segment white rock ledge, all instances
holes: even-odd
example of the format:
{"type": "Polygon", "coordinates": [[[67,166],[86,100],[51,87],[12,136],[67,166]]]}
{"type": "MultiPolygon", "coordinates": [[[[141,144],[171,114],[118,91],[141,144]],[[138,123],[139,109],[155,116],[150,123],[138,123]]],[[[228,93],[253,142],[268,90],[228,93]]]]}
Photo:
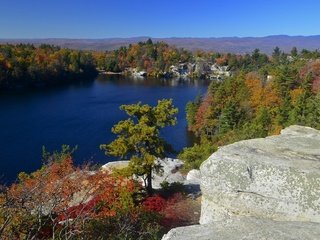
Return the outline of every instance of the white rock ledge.
{"type": "Polygon", "coordinates": [[[200,166],[201,177],[202,205],[200,221],[202,225],[173,229],[162,239],[247,239],[298,239],[313,240],[320,239],[320,131],[308,127],[296,126],[290,126],[282,131],[280,135],[263,138],[242,141],[222,147],[200,166]]]}
{"type": "Polygon", "coordinates": [[[201,188],[203,197],[200,223],[206,224],[213,221],[226,219],[233,215],[251,216],[259,218],[265,218],[282,221],[305,221],[320,222],[320,132],[314,129],[300,126],[292,126],[282,131],[281,135],[258,139],[246,140],[222,147],[201,165],[201,188]]]}
{"type": "Polygon", "coordinates": [[[209,225],[196,225],[176,228],[171,230],[165,235],[163,236],[162,240],[320,240],[320,225],[316,223],[298,222],[280,222],[264,219],[259,219],[251,217],[234,217],[227,220],[214,222],[209,225]]]}

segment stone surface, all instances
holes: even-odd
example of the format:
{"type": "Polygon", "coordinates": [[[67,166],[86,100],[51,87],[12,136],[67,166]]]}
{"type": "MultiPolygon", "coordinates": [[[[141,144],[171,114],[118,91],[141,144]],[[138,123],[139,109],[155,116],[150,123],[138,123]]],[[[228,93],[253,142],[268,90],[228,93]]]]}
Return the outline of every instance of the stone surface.
{"type": "Polygon", "coordinates": [[[163,168],[163,172],[160,174],[153,173],[153,188],[157,189],[161,188],[160,184],[164,181],[171,183],[175,182],[179,182],[183,183],[185,179],[181,173],[179,171],[183,165],[183,163],[181,160],[177,159],[167,158],[163,158],[165,159],[158,159],[157,161],[163,168]]]}
{"type": "Polygon", "coordinates": [[[105,164],[100,168],[103,170],[112,171],[112,169],[121,169],[127,167],[129,163],[129,161],[115,161],[113,162],[109,162],[105,164]]]}
{"type": "MultiPolygon", "coordinates": [[[[157,189],[161,188],[160,184],[164,181],[166,181],[170,183],[175,182],[179,182],[183,183],[185,180],[185,178],[179,171],[183,165],[182,161],[178,159],[169,158],[166,158],[162,159],[157,159],[156,162],[162,166],[162,170],[164,170],[160,173],[157,173],[153,172],[153,188],[157,189]]],[[[115,162],[110,162],[102,166],[101,169],[107,171],[112,171],[112,169],[121,169],[127,167],[129,163],[129,161],[113,161],[115,162]]],[[[143,183],[143,181],[141,178],[141,182],[143,183]]]]}
{"type": "Polygon", "coordinates": [[[193,199],[195,199],[201,196],[200,183],[201,179],[201,175],[200,171],[196,169],[193,169],[189,171],[184,182],[185,188],[186,193],[188,194],[187,196],[193,199]]]}
{"type": "Polygon", "coordinates": [[[201,165],[201,188],[203,196],[200,223],[205,224],[219,220],[227,219],[232,215],[253,216],[259,218],[265,218],[282,221],[305,221],[320,222],[320,132],[311,128],[296,126],[291,126],[281,132],[281,135],[258,139],[246,140],[222,147],[201,165]]]}
{"type": "Polygon", "coordinates": [[[311,128],[298,126],[292,126],[281,131],[281,135],[258,139],[246,140],[222,147],[200,166],[202,196],[200,225],[191,226],[173,229],[163,237],[163,240],[180,240],[184,239],[197,240],[237,240],[241,239],[252,240],[290,240],[320,240],[320,131],[311,128]]]}
{"type": "Polygon", "coordinates": [[[188,182],[197,184],[198,182],[200,185],[201,175],[200,171],[196,169],[193,169],[189,171],[186,177],[186,181],[188,181],[188,182]]]}
{"type": "Polygon", "coordinates": [[[320,240],[320,224],[308,222],[280,222],[264,219],[259,219],[251,217],[232,217],[231,219],[215,222],[208,225],[196,225],[185,227],[181,227],[170,230],[167,234],[163,236],[162,240],[320,240]]]}

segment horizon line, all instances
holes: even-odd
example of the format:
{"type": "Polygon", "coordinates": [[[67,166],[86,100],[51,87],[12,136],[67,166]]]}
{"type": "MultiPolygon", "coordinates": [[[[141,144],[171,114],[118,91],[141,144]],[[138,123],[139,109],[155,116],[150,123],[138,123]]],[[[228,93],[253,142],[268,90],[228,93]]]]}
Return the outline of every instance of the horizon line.
{"type": "Polygon", "coordinates": [[[56,40],[60,39],[69,40],[96,40],[117,39],[139,39],[143,38],[158,39],[212,39],[233,38],[237,38],[241,39],[248,38],[258,38],[279,37],[316,37],[320,36],[320,34],[316,35],[296,35],[278,34],[274,34],[276,35],[255,36],[230,36],[210,37],[198,37],[190,36],[178,37],[174,36],[168,37],[162,37],[142,36],[122,37],[112,37],[92,38],[86,38],[66,37],[42,37],[38,38],[38,37],[33,38],[29,37],[25,38],[26,37],[16,38],[8,38],[0,37],[0,40],[56,40]]]}

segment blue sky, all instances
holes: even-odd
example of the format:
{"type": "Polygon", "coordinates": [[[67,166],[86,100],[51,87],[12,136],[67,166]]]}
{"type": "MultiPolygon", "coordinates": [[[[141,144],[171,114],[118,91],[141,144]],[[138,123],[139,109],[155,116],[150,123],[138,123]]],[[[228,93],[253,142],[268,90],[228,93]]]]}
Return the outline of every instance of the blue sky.
{"type": "Polygon", "coordinates": [[[320,4],[319,0],[204,0],[91,0],[2,0],[0,6],[0,38],[98,38],[143,36],[158,37],[194,37],[261,36],[285,34],[290,35],[319,35],[320,17],[319,18],[320,4]]]}

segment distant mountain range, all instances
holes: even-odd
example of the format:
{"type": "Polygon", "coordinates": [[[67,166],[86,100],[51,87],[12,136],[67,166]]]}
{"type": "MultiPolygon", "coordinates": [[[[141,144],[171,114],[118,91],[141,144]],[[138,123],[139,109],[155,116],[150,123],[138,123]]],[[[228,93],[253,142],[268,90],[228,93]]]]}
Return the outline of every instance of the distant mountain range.
{"type": "MultiPolygon", "coordinates": [[[[151,38],[154,42],[159,41],[163,41],[171,45],[184,48],[192,51],[200,49],[207,51],[238,53],[249,53],[258,47],[263,53],[271,54],[274,48],[277,46],[283,51],[288,52],[295,46],[300,50],[304,48],[310,50],[320,49],[320,35],[308,36],[299,36],[273,35],[275,36],[257,37],[232,37],[210,38],[151,38]]],[[[150,37],[136,37],[132,38],[117,38],[95,39],[73,39],[59,38],[37,39],[0,39],[0,43],[31,43],[37,45],[42,44],[40,43],[52,44],[67,48],[89,50],[113,50],[118,48],[121,46],[126,46],[141,41],[145,41],[150,37]]]]}

